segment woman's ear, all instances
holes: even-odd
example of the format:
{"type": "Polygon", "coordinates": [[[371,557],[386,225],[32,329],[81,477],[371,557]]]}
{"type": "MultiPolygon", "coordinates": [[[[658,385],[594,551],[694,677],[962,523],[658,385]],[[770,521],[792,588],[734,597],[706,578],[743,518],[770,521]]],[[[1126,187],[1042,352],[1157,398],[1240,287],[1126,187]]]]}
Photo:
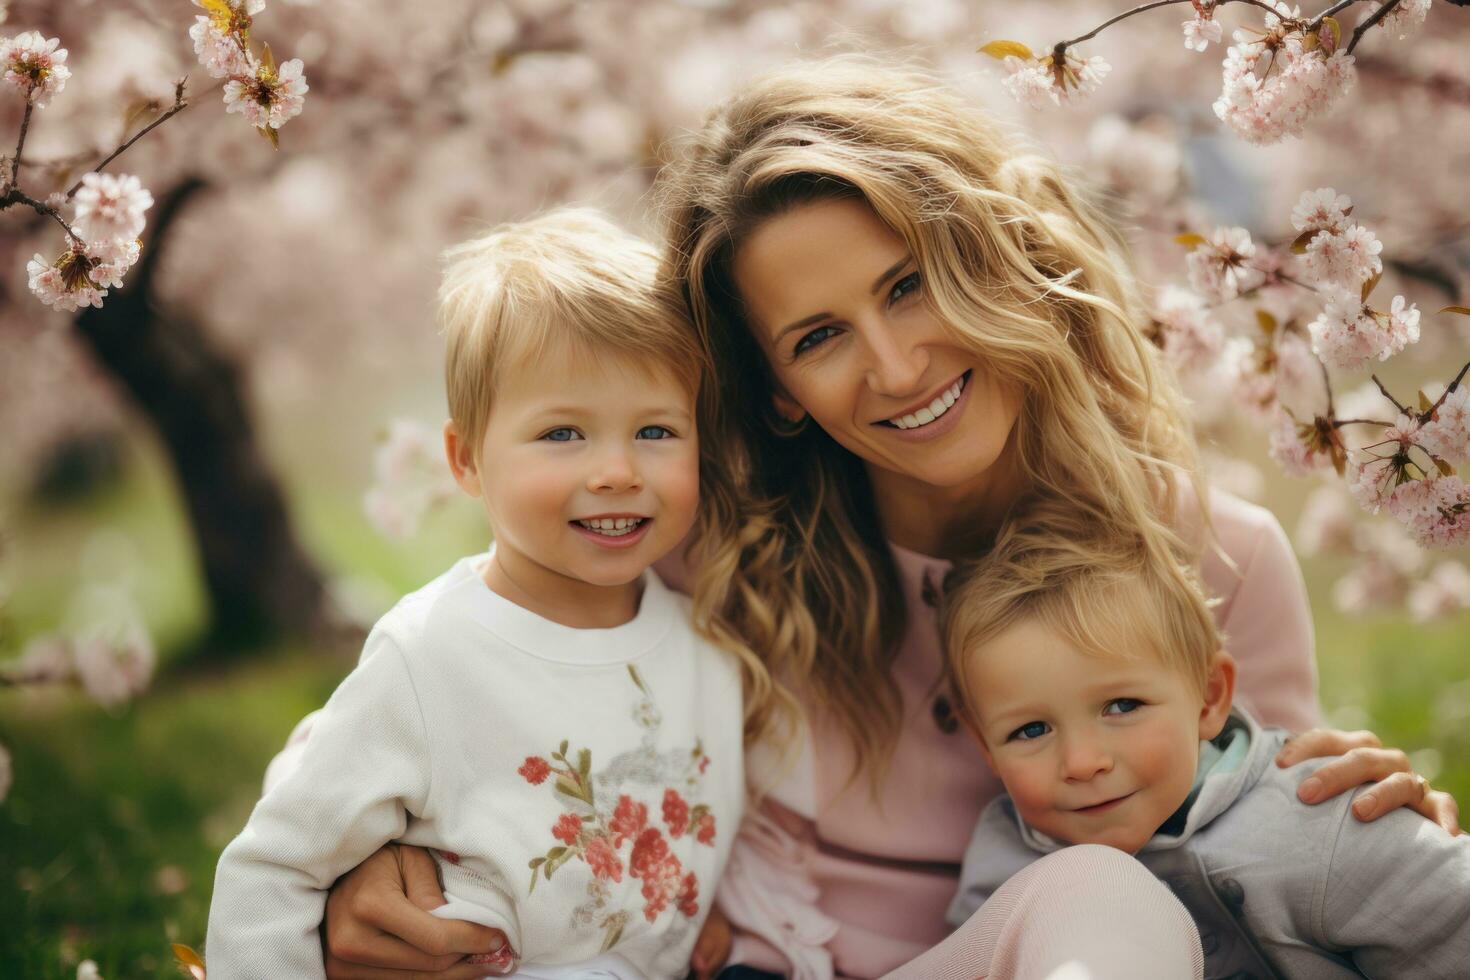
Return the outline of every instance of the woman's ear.
{"type": "Polygon", "coordinates": [[[773,387],[772,401],[776,411],[779,416],[794,424],[799,423],[807,416],[807,411],[778,385],[773,387]]]}
{"type": "Polygon", "coordinates": [[[1232,706],[1237,664],[1227,652],[1220,650],[1212,657],[1204,691],[1204,702],[1200,713],[1199,736],[1200,740],[1209,740],[1217,737],[1223,728],[1232,706]]]}
{"type": "Polygon", "coordinates": [[[460,432],[454,421],[450,419],[444,423],[443,434],[446,458],[456,482],[468,495],[475,497],[480,497],[482,490],[474,447],[460,432]]]}

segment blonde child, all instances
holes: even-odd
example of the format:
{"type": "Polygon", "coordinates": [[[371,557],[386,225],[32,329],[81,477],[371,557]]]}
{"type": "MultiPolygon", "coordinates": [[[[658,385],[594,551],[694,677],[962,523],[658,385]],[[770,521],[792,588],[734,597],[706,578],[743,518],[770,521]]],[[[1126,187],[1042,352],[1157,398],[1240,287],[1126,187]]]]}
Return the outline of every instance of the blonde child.
{"type": "Polygon", "coordinates": [[[438,309],[447,340],[445,452],[461,489],[482,501],[496,543],[400,601],[372,630],[359,663],[317,717],[296,766],[270,789],[219,861],[206,952],[212,980],[324,976],[319,933],[328,887],[388,840],[432,848],[448,902],[433,913],[501,930],[509,944],[484,960],[487,973],[537,977],[683,977],[743,807],[742,684],[738,662],[693,633],[686,599],[668,590],[648,567],[683,541],[695,518],[701,473],[694,404],[706,371],[706,357],[656,281],[657,252],[591,212],[566,209],[449,249],[438,309]]]}
{"type": "Polygon", "coordinates": [[[1298,782],[1328,760],[1317,759],[1282,770],[1271,763],[1288,734],[1261,726],[1231,703],[1236,671],[1193,574],[1130,543],[1047,534],[1044,520],[999,542],[995,553],[950,592],[943,612],[948,674],[963,719],[1008,791],[984,810],[965,858],[949,921],[962,924],[1014,874],[1044,854],[1072,845],[1107,845],[1137,856],[1187,906],[1200,932],[1207,977],[1462,977],[1470,958],[1470,842],[1402,809],[1369,824],[1350,817],[1351,793],[1308,808],[1295,799],[1298,782]]]}

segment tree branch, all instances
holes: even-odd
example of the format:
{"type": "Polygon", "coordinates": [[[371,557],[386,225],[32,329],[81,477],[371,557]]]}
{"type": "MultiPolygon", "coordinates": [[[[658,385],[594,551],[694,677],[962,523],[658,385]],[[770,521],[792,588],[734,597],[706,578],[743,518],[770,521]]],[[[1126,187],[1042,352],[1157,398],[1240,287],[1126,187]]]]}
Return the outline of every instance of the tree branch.
{"type": "Polygon", "coordinates": [[[61,226],[72,241],[78,244],[83,244],[81,239],[67,223],[58,209],[42,201],[30,197],[22,192],[16,187],[12,187],[0,200],[0,212],[15,204],[28,206],[41,215],[52,218],[61,226]]]}
{"type": "Polygon", "coordinates": [[[1327,17],[1335,15],[1361,1],[1359,0],[1340,0],[1340,2],[1325,10],[1309,23],[1308,30],[1314,33],[1319,30],[1327,17]]]}
{"type": "MultiPolygon", "coordinates": [[[[145,135],[179,112],[190,105],[182,99],[187,77],[185,76],[176,83],[174,104],[160,116],[122,144],[88,172],[100,172],[110,163],[145,135]]],[[[83,181],[79,179],[66,193],[65,198],[69,201],[82,186],[83,181]]]]}
{"type": "Polygon", "coordinates": [[[1379,420],[1367,419],[1348,419],[1346,420],[1334,420],[1333,425],[1334,428],[1340,428],[1347,425],[1356,424],[1365,424],[1387,428],[1393,424],[1391,423],[1379,420]]]}
{"type": "Polygon", "coordinates": [[[1421,416],[1421,422],[1426,421],[1439,409],[1449,395],[1456,390],[1470,370],[1470,362],[1467,362],[1460,370],[1454,379],[1437,400],[1433,404],[1428,411],[1421,416]]]}
{"type": "Polygon", "coordinates": [[[13,189],[18,186],[18,173],[23,149],[34,106],[28,92],[22,121],[20,127],[17,146],[11,162],[11,172],[8,186],[13,189]]]}
{"type": "Polygon", "coordinates": [[[1389,0],[1372,15],[1366,19],[1354,29],[1352,37],[1346,49],[1346,54],[1352,54],[1357,45],[1366,31],[1380,23],[1389,13],[1399,6],[1401,0],[1389,0]]]}
{"type": "Polygon", "coordinates": [[[1398,410],[1402,414],[1408,414],[1406,407],[1393,397],[1376,374],[1370,376],[1380,391],[1398,410]]]}

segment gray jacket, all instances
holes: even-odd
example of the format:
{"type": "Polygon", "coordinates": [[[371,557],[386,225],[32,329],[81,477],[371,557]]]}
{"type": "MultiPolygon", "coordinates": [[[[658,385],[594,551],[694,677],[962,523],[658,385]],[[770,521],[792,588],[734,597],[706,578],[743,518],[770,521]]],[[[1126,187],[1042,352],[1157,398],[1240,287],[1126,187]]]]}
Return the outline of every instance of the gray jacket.
{"type": "MultiPolygon", "coordinates": [[[[1287,735],[1236,712],[1215,744],[1222,747],[1232,738],[1249,737],[1249,751],[1238,765],[1213,767],[1204,778],[1180,826],[1176,816],[1136,855],[1188,908],[1201,933],[1207,979],[1373,977],[1470,978],[1470,836],[1454,837],[1413,811],[1401,808],[1368,824],[1349,814],[1356,791],[1311,807],[1298,802],[1295,790],[1302,779],[1329,759],[1311,760],[1283,770],[1272,761],[1287,735]]],[[[1007,879],[1043,854],[1065,847],[1021,822],[1009,797],[1001,796],[984,811],[965,855],[959,891],[948,912],[951,924],[963,923],[1007,879]]]]}

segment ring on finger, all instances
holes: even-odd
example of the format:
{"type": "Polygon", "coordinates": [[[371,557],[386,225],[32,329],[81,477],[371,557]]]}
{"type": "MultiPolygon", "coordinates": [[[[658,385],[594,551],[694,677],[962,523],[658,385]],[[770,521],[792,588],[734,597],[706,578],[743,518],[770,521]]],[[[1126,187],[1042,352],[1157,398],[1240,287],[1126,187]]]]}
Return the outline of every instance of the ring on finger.
{"type": "Polygon", "coordinates": [[[1427,796],[1431,790],[1429,782],[1426,777],[1421,774],[1415,773],[1413,778],[1421,791],[1421,799],[1427,796]]]}

